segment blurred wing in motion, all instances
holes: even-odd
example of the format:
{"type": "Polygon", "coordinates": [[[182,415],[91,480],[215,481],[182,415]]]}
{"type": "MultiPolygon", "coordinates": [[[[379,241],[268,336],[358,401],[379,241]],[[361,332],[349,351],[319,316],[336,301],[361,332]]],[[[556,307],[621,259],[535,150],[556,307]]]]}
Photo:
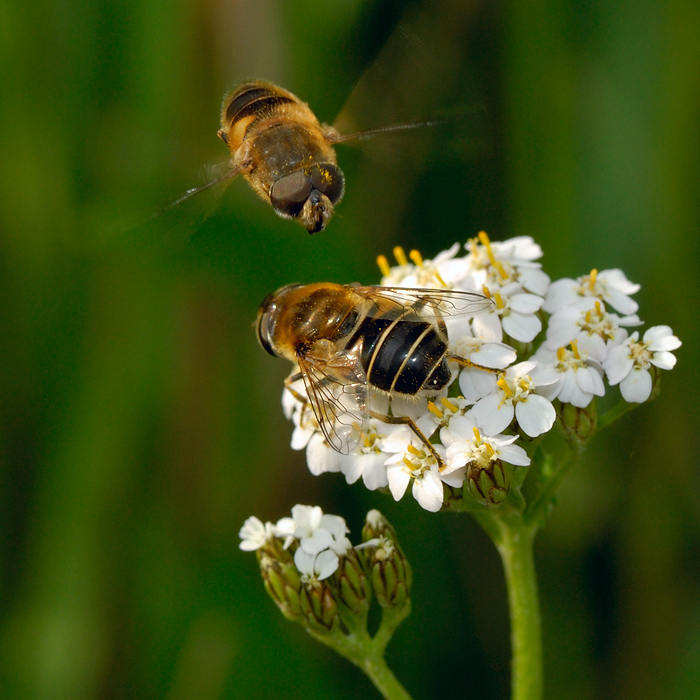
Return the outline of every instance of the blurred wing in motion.
{"type": "Polygon", "coordinates": [[[455,133],[470,131],[472,135],[469,139],[473,148],[473,127],[475,110],[470,98],[476,91],[465,83],[464,73],[466,33],[471,20],[469,3],[449,1],[442,3],[423,3],[421,7],[413,6],[406,11],[373,62],[361,76],[333,125],[339,135],[334,142],[372,139],[372,145],[363,144],[363,148],[379,155],[394,150],[400,158],[407,156],[414,158],[430,145],[421,146],[421,142],[429,142],[422,127],[438,127],[442,141],[446,131],[450,133],[450,150],[454,150],[453,137],[455,133]]]}

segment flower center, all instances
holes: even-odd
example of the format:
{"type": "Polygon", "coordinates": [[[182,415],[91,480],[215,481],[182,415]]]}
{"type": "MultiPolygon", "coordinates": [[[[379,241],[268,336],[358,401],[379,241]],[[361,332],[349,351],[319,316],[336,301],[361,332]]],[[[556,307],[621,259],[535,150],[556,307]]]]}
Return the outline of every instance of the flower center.
{"type": "Polygon", "coordinates": [[[638,367],[644,369],[648,369],[651,363],[652,354],[648,349],[646,344],[642,342],[638,343],[632,343],[630,346],[630,356],[638,367]]]}
{"type": "Polygon", "coordinates": [[[587,310],[578,323],[582,330],[592,335],[596,334],[606,341],[614,339],[618,330],[617,324],[615,324],[600,302],[596,300],[594,308],[587,310]]]}
{"type": "Polygon", "coordinates": [[[462,408],[457,404],[444,397],[439,400],[443,408],[439,408],[434,402],[428,400],[428,408],[438,420],[441,427],[445,427],[448,426],[451,419],[455,414],[464,415],[466,411],[466,407],[462,408]]]}
{"type": "Polygon", "coordinates": [[[526,375],[508,379],[506,375],[502,375],[496,383],[503,393],[501,401],[501,405],[505,403],[513,404],[520,401],[524,401],[534,388],[534,383],[530,376],[526,375]]]}
{"type": "Polygon", "coordinates": [[[421,478],[426,471],[430,471],[432,465],[436,464],[435,458],[430,451],[417,449],[414,445],[409,444],[406,449],[403,459],[404,465],[411,471],[411,476],[415,479],[421,478]]]}
{"type": "Polygon", "coordinates": [[[493,448],[488,442],[484,442],[482,437],[478,428],[474,427],[473,429],[474,435],[473,448],[471,452],[471,457],[470,462],[472,466],[477,468],[482,469],[488,466],[492,460],[497,459],[497,456],[493,448]]]}
{"type": "Polygon", "coordinates": [[[564,372],[570,369],[577,370],[578,368],[586,366],[586,359],[581,356],[577,346],[577,341],[575,339],[569,344],[570,350],[565,347],[560,347],[557,351],[557,362],[555,367],[559,372],[564,372]]]}

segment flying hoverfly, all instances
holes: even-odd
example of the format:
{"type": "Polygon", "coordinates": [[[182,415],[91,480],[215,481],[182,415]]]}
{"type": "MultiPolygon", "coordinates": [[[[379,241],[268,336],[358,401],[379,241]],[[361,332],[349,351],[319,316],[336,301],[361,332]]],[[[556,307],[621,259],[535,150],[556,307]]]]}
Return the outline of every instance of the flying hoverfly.
{"type": "MultiPolygon", "coordinates": [[[[361,75],[332,126],[321,123],[307,104],[289,91],[263,79],[243,82],[224,97],[218,134],[229,150],[230,160],[221,174],[202,186],[191,189],[172,203],[171,208],[205,190],[229,183],[239,175],[282,217],[298,221],[312,234],[326,227],[345,191],[345,176],[337,161],[335,146],[341,143],[367,141],[375,159],[389,161],[396,171],[399,160],[412,162],[410,167],[401,167],[403,182],[410,182],[416,171],[415,163],[427,157],[429,139],[423,135],[434,130],[421,127],[451,125],[453,130],[439,132],[444,136],[442,162],[446,155],[464,154],[463,128],[471,129],[475,119],[467,119],[463,100],[469,89],[456,71],[464,43],[463,38],[454,32],[462,20],[455,8],[415,7],[405,13],[371,64],[361,75]],[[403,131],[398,143],[388,137],[403,131]],[[410,139],[406,133],[422,134],[416,139],[410,139]],[[463,141],[455,141],[454,126],[463,141]]],[[[380,172],[378,186],[383,190],[387,184],[380,172]]]]}
{"type": "Polygon", "coordinates": [[[261,198],[270,204],[279,216],[299,221],[311,234],[323,230],[345,191],[345,177],[338,165],[334,146],[339,143],[386,133],[408,130],[436,124],[437,120],[405,123],[341,134],[332,126],[321,124],[307,104],[288,91],[269,82],[258,80],[243,83],[225,96],[222,108],[221,127],[217,133],[231,153],[230,165],[224,174],[202,186],[189,190],[169,206],[175,206],[194,195],[242,175],[261,198]]]}
{"type": "Polygon", "coordinates": [[[287,379],[287,387],[294,393],[292,384],[302,378],[307,396],[295,395],[300,401],[309,401],[323,435],[330,446],[342,454],[350,453],[357,441],[357,434],[365,432],[369,418],[395,424],[406,424],[442,464],[440,458],[412,419],[404,416],[391,416],[372,410],[372,394],[415,399],[434,396],[453,381],[450,363],[496,373],[500,370],[481,366],[450,352],[445,317],[472,316],[491,308],[495,302],[483,295],[464,291],[316,283],[287,285],[264,299],[259,311],[256,325],[258,341],[267,352],[295,363],[300,371],[287,379]]]}

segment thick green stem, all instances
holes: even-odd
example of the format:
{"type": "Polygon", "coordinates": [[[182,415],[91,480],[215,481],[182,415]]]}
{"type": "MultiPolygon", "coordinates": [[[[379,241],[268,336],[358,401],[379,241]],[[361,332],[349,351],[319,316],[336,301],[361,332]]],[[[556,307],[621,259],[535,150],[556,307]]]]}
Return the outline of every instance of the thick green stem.
{"type": "Polygon", "coordinates": [[[504,566],[508,593],[511,622],[512,660],[512,700],[541,700],[543,691],[542,666],[542,647],[539,602],[533,552],[533,547],[536,528],[526,526],[522,519],[517,517],[509,517],[501,520],[500,537],[496,543],[504,566]]]}
{"type": "Polygon", "coordinates": [[[385,662],[383,656],[379,655],[366,657],[360,666],[375,686],[386,700],[411,700],[411,697],[396,678],[385,662]]]}

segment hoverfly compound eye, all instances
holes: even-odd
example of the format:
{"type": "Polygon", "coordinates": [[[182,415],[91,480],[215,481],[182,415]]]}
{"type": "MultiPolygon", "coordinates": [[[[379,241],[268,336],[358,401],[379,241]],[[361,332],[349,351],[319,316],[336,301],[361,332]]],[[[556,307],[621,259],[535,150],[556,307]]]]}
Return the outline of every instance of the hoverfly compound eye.
{"type": "Polygon", "coordinates": [[[342,197],[344,190],[344,177],[342,171],[334,164],[328,163],[314,166],[310,169],[310,178],[314,188],[328,197],[332,204],[336,204],[342,197]]]}
{"type": "Polygon", "coordinates": [[[300,170],[280,178],[275,181],[270,191],[270,200],[273,207],[282,215],[292,217],[297,217],[301,211],[312,190],[312,182],[304,172],[300,170]]]}
{"type": "Polygon", "coordinates": [[[273,329],[273,325],[270,313],[267,309],[261,308],[259,312],[256,327],[256,333],[258,341],[265,351],[274,356],[277,355],[274,350],[271,343],[271,334],[273,329]]]}

